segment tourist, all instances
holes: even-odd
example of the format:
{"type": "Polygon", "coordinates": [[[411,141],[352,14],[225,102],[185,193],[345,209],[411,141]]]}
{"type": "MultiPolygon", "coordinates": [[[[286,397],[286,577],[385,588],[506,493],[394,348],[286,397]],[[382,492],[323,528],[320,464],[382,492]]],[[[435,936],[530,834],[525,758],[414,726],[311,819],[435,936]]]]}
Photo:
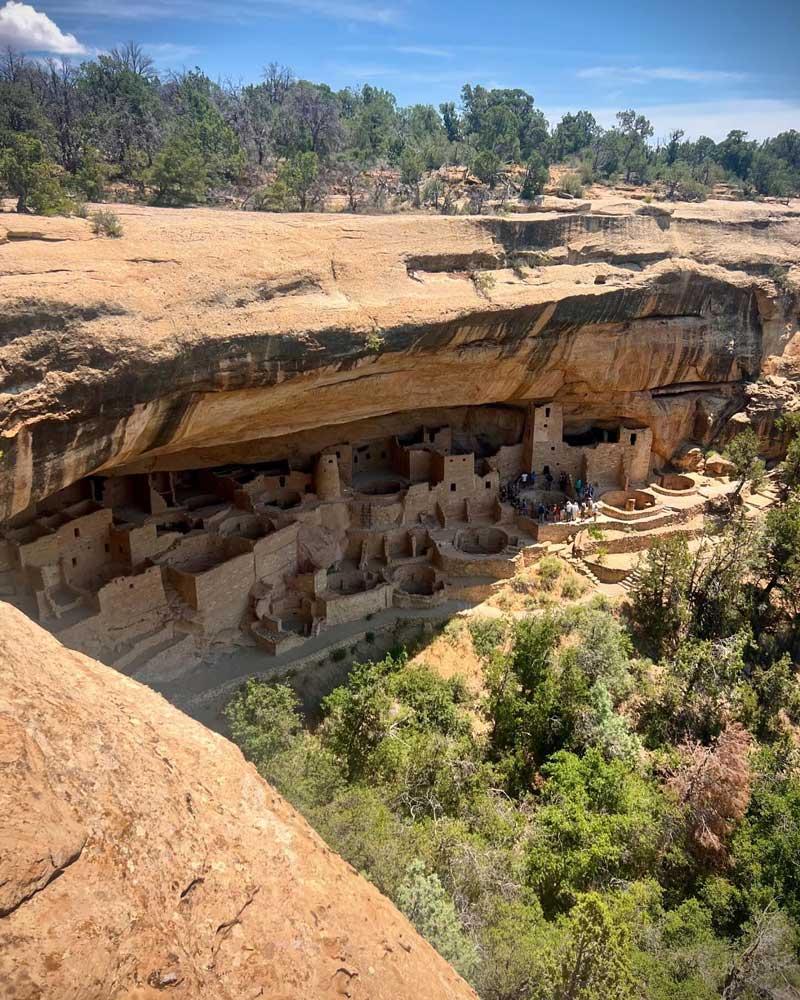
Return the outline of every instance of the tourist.
{"type": "Polygon", "coordinates": [[[575,483],[576,493],[579,500],[582,496],[583,490],[583,485],[582,481],[579,477],[575,483]]]}
{"type": "Polygon", "coordinates": [[[535,489],[536,485],[536,474],[535,470],[531,470],[530,477],[530,484],[532,489],[535,489]]]}
{"type": "Polygon", "coordinates": [[[538,519],[540,524],[544,523],[546,510],[544,504],[540,501],[538,508],[538,519]]]}

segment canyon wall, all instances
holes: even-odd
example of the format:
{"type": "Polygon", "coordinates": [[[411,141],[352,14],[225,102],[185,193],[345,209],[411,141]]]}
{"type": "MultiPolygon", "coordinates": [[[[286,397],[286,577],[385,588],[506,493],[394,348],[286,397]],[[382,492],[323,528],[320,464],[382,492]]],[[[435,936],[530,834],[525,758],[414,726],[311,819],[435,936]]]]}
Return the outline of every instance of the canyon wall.
{"type": "Polygon", "coordinates": [[[797,404],[798,297],[792,290],[800,279],[800,205],[709,202],[664,209],[609,197],[581,213],[495,218],[314,216],[118,208],[125,234],[118,241],[94,238],[86,221],[1,218],[0,261],[4,306],[0,327],[0,521],[88,474],[182,468],[290,456],[300,433],[314,449],[347,437],[337,425],[360,423],[363,437],[382,420],[393,429],[407,416],[481,404],[522,405],[557,398],[569,415],[630,420],[652,429],[654,457],[665,464],[682,443],[723,441],[730,416],[752,413],[770,454],[780,451],[772,426],[780,409],[797,404]]]}
{"type": "Polygon", "coordinates": [[[186,717],[149,689],[63,646],[9,605],[0,605],[0,994],[9,1000],[150,1000],[166,995],[177,1000],[350,997],[365,1000],[468,1000],[476,995],[383,896],[326,846],[299,815],[244,760],[236,746],[186,717]]]}

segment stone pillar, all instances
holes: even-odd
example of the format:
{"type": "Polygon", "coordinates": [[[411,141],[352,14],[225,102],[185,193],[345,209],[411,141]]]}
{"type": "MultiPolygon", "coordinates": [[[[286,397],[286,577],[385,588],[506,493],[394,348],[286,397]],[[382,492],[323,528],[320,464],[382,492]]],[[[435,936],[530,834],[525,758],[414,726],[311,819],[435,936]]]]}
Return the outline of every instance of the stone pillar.
{"type": "Polygon", "coordinates": [[[331,500],[340,498],[342,494],[338,463],[335,454],[323,454],[318,458],[315,469],[314,479],[315,493],[323,500],[331,500]]]}

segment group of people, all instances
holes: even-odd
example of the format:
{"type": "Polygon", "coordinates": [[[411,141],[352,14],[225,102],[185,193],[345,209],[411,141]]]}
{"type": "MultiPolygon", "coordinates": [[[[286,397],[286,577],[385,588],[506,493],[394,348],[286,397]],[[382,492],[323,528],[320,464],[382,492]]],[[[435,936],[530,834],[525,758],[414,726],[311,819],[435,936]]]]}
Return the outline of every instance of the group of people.
{"type": "Polygon", "coordinates": [[[539,476],[535,470],[529,473],[523,472],[516,480],[501,487],[501,501],[511,503],[517,511],[531,517],[538,517],[539,523],[573,521],[589,519],[597,520],[598,508],[596,499],[598,484],[585,483],[579,478],[573,483],[571,475],[566,472],[561,472],[558,480],[558,488],[566,497],[565,503],[548,505],[541,501],[537,506],[533,500],[523,495],[538,487],[548,492],[553,491],[555,480],[548,466],[539,476]]]}
{"type": "Polygon", "coordinates": [[[598,512],[598,506],[594,498],[588,497],[579,503],[568,499],[562,504],[547,505],[540,503],[537,509],[538,523],[561,522],[568,522],[591,519],[596,521],[598,512]]]}

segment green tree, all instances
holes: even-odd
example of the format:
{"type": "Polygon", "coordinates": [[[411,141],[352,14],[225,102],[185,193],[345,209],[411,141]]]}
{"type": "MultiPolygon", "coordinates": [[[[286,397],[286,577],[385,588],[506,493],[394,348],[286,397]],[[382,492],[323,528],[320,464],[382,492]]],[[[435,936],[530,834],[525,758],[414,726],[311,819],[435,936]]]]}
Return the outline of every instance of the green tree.
{"type": "Polygon", "coordinates": [[[641,642],[657,656],[672,649],[676,649],[687,632],[691,611],[688,603],[687,592],[691,567],[691,558],[686,540],[683,536],[675,536],[656,540],[646,554],[639,579],[631,594],[632,605],[631,618],[641,642]]]}
{"type": "Polygon", "coordinates": [[[493,151],[487,150],[480,150],[475,155],[472,164],[472,170],[481,181],[488,184],[490,188],[494,188],[502,165],[500,158],[493,151]]]}
{"type": "Polygon", "coordinates": [[[521,192],[521,198],[529,200],[541,194],[549,180],[549,170],[542,157],[539,153],[534,152],[531,157],[527,166],[525,178],[521,192]]]}
{"type": "Polygon", "coordinates": [[[301,212],[306,211],[318,195],[317,188],[320,174],[317,154],[311,151],[296,154],[279,166],[276,177],[276,183],[284,187],[290,198],[294,200],[301,212]]]}
{"type": "Polygon", "coordinates": [[[176,136],[162,148],[155,160],[148,179],[155,189],[154,202],[159,205],[168,205],[181,206],[205,200],[209,184],[209,179],[206,161],[200,148],[186,136],[176,136]]]}
{"type": "Polygon", "coordinates": [[[478,961],[478,955],[474,945],[465,934],[453,902],[436,874],[426,874],[424,864],[416,859],[409,867],[396,895],[397,906],[409,919],[421,934],[460,974],[469,979],[474,975],[478,961]]]}
{"type": "Polygon", "coordinates": [[[414,190],[414,203],[417,208],[420,204],[420,189],[419,185],[424,171],[424,161],[417,149],[407,146],[402,153],[400,159],[401,182],[414,190]]]}
{"type": "Polygon", "coordinates": [[[266,683],[253,678],[249,678],[226,707],[225,712],[233,739],[247,756],[263,773],[267,772],[274,757],[290,748],[302,728],[297,695],[287,685],[266,683]]]}
{"type": "Polygon", "coordinates": [[[632,1000],[637,994],[632,972],[632,950],[629,930],[615,921],[602,897],[595,893],[589,893],[581,897],[563,926],[561,939],[550,948],[543,964],[542,974],[532,992],[533,997],[550,1000],[596,1000],[601,997],[611,1000],[632,1000]]]}
{"type": "Polygon", "coordinates": [[[89,201],[102,201],[105,195],[106,186],[111,171],[103,159],[100,151],[94,147],[88,146],[83,149],[79,166],[74,178],[75,185],[80,194],[89,201]]]}
{"type": "Polygon", "coordinates": [[[70,203],[64,190],[55,163],[47,157],[45,149],[41,140],[22,134],[10,137],[8,146],[0,151],[0,179],[11,194],[17,198],[16,211],[20,213],[30,212],[45,215],[62,213],[69,210],[70,203]]]}
{"type": "Polygon", "coordinates": [[[594,117],[589,111],[581,110],[574,114],[568,113],[563,116],[554,130],[551,143],[554,160],[562,160],[569,156],[577,154],[590,147],[601,131],[594,117]]]}
{"type": "Polygon", "coordinates": [[[759,458],[760,444],[758,437],[752,427],[748,427],[738,433],[727,445],[724,452],[725,457],[732,462],[738,482],[732,498],[735,502],[747,482],[751,483],[754,488],[758,487],[763,480],[765,469],[764,462],[759,458]]]}

